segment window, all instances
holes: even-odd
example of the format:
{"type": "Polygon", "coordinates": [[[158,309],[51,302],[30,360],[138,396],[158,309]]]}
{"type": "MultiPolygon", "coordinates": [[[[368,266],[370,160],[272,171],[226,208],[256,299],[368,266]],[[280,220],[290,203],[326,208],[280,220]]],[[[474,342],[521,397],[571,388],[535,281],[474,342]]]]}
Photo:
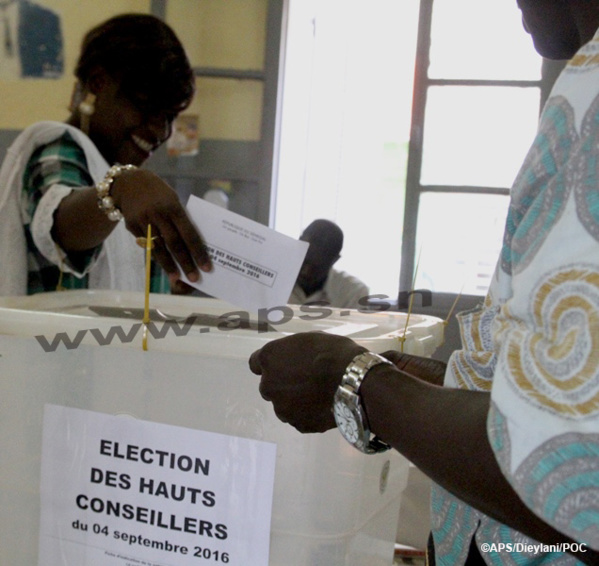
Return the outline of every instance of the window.
{"type": "Polygon", "coordinates": [[[412,158],[408,175],[408,194],[416,222],[407,223],[404,239],[405,260],[415,256],[416,288],[424,287],[434,292],[482,295],[486,293],[500,248],[511,185],[535,134],[541,100],[542,63],[522,25],[520,12],[514,4],[500,0],[423,0],[421,7],[418,80],[415,89],[419,100],[413,118],[413,131],[422,131],[422,136],[411,139],[412,158]]]}
{"type": "Polygon", "coordinates": [[[542,63],[522,25],[517,4],[503,0],[338,0],[289,0],[274,228],[296,238],[311,220],[321,217],[335,220],[345,232],[345,246],[337,266],[359,277],[370,286],[371,292],[396,297],[399,292],[422,287],[438,293],[484,295],[498,257],[511,184],[535,133],[543,91],[542,63]]]}
{"type": "Polygon", "coordinates": [[[281,129],[277,181],[275,229],[297,238],[305,226],[317,218],[328,218],[338,223],[345,233],[344,248],[335,267],[350,272],[368,284],[372,292],[396,297],[399,283],[403,211],[418,15],[418,0],[289,0],[283,87],[281,129]]]}

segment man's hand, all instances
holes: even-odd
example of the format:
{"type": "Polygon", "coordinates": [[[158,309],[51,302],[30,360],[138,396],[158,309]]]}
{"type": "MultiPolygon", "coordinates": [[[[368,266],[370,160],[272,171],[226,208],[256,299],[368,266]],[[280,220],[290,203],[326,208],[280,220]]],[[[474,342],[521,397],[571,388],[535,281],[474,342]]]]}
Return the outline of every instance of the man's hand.
{"type": "Polygon", "coordinates": [[[277,416],[281,421],[291,424],[300,432],[323,432],[336,426],[332,411],[334,393],[340,383],[345,370],[355,356],[366,350],[348,338],[319,332],[306,332],[272,341],[251,355],[249,362],[251,372],[262,376],[259,389],[263,399],[272,402],[277,416]]]}

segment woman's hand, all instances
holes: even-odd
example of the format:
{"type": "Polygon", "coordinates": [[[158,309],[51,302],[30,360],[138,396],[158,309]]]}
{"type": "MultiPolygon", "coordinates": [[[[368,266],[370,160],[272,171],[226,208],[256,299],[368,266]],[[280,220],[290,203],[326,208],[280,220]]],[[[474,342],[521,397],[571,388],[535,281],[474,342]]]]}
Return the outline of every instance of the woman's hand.
{"type": "Polygon", "coordinates": [[[116,206],[121,210],[128,230],[137,237],[146,237],[148,224],[152,224],[152,235],[155,236],[153,255],[169,276],[172,288],[183,292],[183,283],[179,281],[178,263],[190,281],[195,282],[201,278],[198,269],[207,272],[212,269],[212,263],[203,239],[183,208],[175,191],[159,177],[148,170],[138,169],[130,171],[124,171],[114,180],[111,193],[116,206]]]}
{"type": "MultiPolygon", "coordinates": [[[[211,271],[212,263],[204,241],[187,214],[174,190],[158,176],[148,170],[137,169],[129,171],[124,171],[113,181],[110,193],[116,206],[121,210],[128,230],[136,237],[146,237],[148,224],[152,224],[152,235],[158,237],[154,241],[153,255],[167,273],[174,293],[183,293],[191,291],[180,279],[179,264],[190,281],[195,282],[200,279],[200,271],[211,271]]],[[[91,249],[101,244],[116,226],[97,205],[98,196],[95,187],[73,191],[62,200],[55,214],[53,230],[55,241],[69,254],[91,249]]]]}

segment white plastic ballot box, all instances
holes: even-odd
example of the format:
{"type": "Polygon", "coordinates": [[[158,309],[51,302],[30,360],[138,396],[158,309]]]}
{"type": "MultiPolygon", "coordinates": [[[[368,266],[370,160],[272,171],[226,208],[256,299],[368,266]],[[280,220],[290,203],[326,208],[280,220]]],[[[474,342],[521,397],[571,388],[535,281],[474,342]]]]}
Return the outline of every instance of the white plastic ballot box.
{"type": "Polygon", "coordinates": [[[143,326],[144,294],[89,291],[65,291],[31,296],[0,298],[0,566],[180,565],[373,566],[391,564],[402,494],[407,482],[408,462],[393,450],[368,457],[356,451],[334,429],[323,434],[302,434],[278,420],[271,405],[258,392],[259,377],[248,371],[249,354],[273,339],[303,331],[316,330],[346,335],[372,351],[400,350],[429,357],[443,341],[443,322],[433,317],[392,313],[288,306],[250,314],[217,299],[150,295],[150,324],[143,326]]]}

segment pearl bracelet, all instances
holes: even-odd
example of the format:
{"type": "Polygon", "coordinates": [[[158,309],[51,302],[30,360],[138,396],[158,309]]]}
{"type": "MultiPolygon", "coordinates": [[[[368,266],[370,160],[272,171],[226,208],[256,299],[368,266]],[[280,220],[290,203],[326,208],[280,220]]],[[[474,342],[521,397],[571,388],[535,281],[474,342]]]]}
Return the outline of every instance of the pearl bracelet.
{"type": "Polygon", "coordinates": [[[134,170],[138,168],[133,165],[117,165],[112,166],[107,172],[103,180],[95,185],[98,197],[98,207],[105,212],[108,217],[111,221],[117,222],[121,220],[123,216],[119,208],[115,206],[113,199],[110,193],[111,186],[115,178],[119,176],[124,171],[134,170]]]}

